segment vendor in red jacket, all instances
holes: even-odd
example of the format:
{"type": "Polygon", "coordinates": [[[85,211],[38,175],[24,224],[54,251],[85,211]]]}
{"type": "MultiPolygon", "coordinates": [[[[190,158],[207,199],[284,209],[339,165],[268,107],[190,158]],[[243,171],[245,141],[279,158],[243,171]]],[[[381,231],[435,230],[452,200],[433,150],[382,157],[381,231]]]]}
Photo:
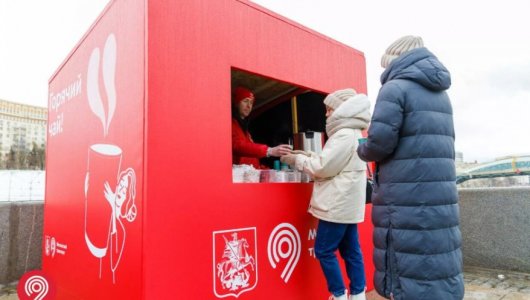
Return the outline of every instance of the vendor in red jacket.
{"type": "Polygon", "coordinates": [[[248,89],[241,87],[237,87],[232,98],[233,111],[232,118],[232,138],[233,164],[246,164],[251,165],[256,168],[262,168],[259,161],[260,158],[272,156],[279,157],[291,153],[291,147],[285,144],[274,147],[268,147],[267,145],[263,144],[254,143],[248,130],[248,117],[252,110],[255,99],[253,93],[248,89]]]}

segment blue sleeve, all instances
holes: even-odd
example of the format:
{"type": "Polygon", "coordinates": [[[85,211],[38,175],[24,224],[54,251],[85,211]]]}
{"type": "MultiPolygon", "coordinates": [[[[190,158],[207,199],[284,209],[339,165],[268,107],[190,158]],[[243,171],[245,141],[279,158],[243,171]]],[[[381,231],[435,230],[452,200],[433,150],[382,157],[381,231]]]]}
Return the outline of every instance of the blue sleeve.
{"type": "Polygon", "coordinates": [[[372,161],[379,162],[383,160],[393,153],[398,144],[401,126],[402,126],[404,110],[403,108],[404,98],[404,94],[397,84],[390,82],[382,87],[378,95],[371,122],[368,132],[368,141],[358,147],[357,151],[360,158],[365,161],[372,161]]]}

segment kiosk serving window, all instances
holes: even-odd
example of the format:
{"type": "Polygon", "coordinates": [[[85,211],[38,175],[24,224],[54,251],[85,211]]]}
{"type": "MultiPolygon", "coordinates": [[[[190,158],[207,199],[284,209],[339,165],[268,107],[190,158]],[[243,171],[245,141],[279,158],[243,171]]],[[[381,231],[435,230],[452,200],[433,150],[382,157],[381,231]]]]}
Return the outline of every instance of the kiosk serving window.
{"type": "Polygon", "coordinates": [[[317,152],[321,151],[325,137],[325,107],[322,101],[326,95],[310,89],[293,84],[233,68],[231,72],[231,97],[230,101],[232,116],[232,177],[234,183],[256,183],[309,182],[310,178],[286,165],[280,164],[280,158],[270,153],[270,149],[279,145],[290,145],[293,149],[308,150],[317,152]]]}

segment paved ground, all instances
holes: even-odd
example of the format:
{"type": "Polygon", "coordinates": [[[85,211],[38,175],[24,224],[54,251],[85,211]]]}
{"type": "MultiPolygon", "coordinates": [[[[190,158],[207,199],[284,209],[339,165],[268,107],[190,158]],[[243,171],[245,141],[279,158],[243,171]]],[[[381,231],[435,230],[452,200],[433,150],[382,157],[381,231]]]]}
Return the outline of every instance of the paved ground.
{"type": "MultiPolygon", "coordinates": [[[[465,285],[465,295],[464,300],[530,300],[530,274],[504,271],[473,268],[466,268],[464,273],[465,285]]],[[[0,300],[18,300],[16,293],[16,283],[5,286],[0,285],[0,300]]],[[[383,300],[383,298],[372,292],[367,297],[368,300],[383,300]]]]}
{"type": "MultiPolygon", "coordinates": [[[[475,268],[466,268],[464,273],[465,289],[465,293],[464,300],[530,300],[530,274],[504,271],[475,268]]],[[[381,300],[386,299],[373,292],[367,297],[367,300],[381,300]]]]}
{"type": "Polygon", "coordinates": [[[499,299],[506,300],[530,300],[530,274],[511,272],[503,272],[496,270],[479,269],[477,268],[472,269],[468,268],[464,274],[464,276],[466,287],[465,299],[472,300],[495,300],[499,299]]]}

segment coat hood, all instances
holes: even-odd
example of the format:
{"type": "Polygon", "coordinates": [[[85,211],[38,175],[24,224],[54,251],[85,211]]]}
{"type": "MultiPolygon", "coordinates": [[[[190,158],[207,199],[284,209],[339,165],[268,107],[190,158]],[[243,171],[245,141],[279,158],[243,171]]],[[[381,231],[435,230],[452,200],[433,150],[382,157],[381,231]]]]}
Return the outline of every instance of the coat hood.
{"type": "Polygon", "coordinates": [[[371,117],[370,110],[370,103],[367,96],[363,94],[357,94],[344,102],[326,119],[326,131],[329,137],[330,136],[342,128],[360,129],[367,129],[371,117]]]}
{"type": "Polygon", "coordinates": [[[392,61],[392,62],[381,75],[381,83],[383,84],[394,79],[402,79],[414,81],[431,90],[438,91],[447,90],[451,84],[451,79],[449,71],[445,67],[438,59],[435,55],[430,52],[427,48],[422,47],[406,52],[392,61]]]}

